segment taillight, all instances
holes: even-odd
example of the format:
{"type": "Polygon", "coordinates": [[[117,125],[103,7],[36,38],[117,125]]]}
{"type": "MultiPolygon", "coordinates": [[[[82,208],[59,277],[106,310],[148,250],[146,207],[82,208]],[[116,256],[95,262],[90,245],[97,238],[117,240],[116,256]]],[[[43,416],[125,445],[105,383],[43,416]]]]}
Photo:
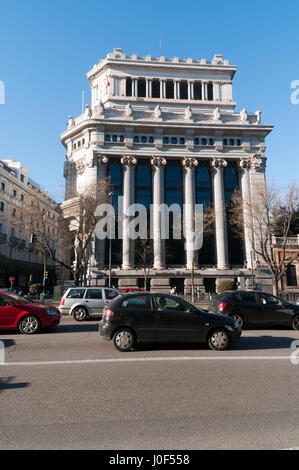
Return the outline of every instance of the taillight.
{"type": "Polygon", "coordinates": [[[217,306],[220,311],[222,311],[226,308],[227,304],[228,303],[223,302],[222,303],[218,303],[217,306]]]}
{"type": "Polygon", "coordinates": [[[61,301],[61,306],[64,306],[65,304],[65,299],[64,297],[61,301]]]}
{"type": "Polygon", "coordinates": [[[104,315],[110,317],[114,315],[114,312],[112,310],[106,309],[108,310],[104,310],[104,315]]]}

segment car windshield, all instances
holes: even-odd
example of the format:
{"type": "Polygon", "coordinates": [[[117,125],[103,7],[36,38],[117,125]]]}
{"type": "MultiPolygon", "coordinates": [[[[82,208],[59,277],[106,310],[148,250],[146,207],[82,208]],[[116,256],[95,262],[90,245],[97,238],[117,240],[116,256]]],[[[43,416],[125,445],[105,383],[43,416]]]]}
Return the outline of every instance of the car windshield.
{"type": "Polygon", "coordinates": [[[21,296],[15,293],[7,292],[6,294],[10,297],[18,302],[18,303],[23,304],[28,304],[33,303],[32,301],[21,296]]]}

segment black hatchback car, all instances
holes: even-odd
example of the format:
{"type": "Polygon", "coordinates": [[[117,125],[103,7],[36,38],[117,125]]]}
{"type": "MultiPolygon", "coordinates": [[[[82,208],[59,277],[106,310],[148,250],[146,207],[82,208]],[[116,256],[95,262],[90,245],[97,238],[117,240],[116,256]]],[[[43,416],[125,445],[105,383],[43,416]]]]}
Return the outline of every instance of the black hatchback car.
{"type": "Polygon", "coordinates": [[[227,291],[215,296],[212,300],[209,307],[209,312],[228,316],[236,320],[240,327],[249,326],[254,326],[266,328],[274,326],[281,326],[299,330],[299,306],[291,304],[282,300],[277,297],[270,294],[256,291],[227,291]]]}
{"type": "Polygon", "coordinates": [[[181,343],[196,342],[206,342],[211,349],[220,350],[226,349],[229,345],[234,343],[240,338],[241,330],[235,320],[219,315],[213,315],[196,308],[191,304],[176,296],[156,293],[142,292],[144,293],[121,295],[117,297],[104,309],[102,320],[99,326],[100,335],[107,340],[112,340],[115,348],[123,352],[128,351],[141,342],[181,343]]]}

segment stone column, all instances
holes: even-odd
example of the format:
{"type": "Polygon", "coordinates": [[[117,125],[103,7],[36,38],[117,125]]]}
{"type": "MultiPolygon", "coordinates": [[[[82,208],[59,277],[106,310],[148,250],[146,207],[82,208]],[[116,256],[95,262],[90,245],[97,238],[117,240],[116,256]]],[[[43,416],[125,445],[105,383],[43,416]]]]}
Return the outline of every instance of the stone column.
{"type": "Polygon", "coordinates": [[[192,236],[195,230],[195,205],[196,201],[195,188],[195,169],[198,165],[198,159],[186,157],[182,162],[184,170],[184,215],[185,233],[186,265],[187,269],[193,269],[197,266],[196,253],[193,247],[194,240],[193,236],[192,236]]]}
{"type": "Polygon", "coordinates": [[[162,157],[154,157],[151,159],[151,163],[153,170],[153,233],[152,233],[154,249],[154,269],[163,269],[165,264],[165,240],[161,238],[161,225],[163,222],[161,219],[161,213],[159,210],[160,205],[164,203],[164,168],[166,165],[166,159],[162,157]]]}
{"type": "Polygon", "coordinates": [[[127,215],[128,213],[129,206],[134,203],[135,187],[135,167],[137,163],[137,159],[132,156],[123,156],[121,159],[121,163],[123,166],[123,201],[122,222],[123,234],[122,232],[123,240],[123,250],[122,257],[123,261],[122,265],[122,269],[132,269],[134,266],[134,245],[133,240],[130,240],[129,235],[129,228],[130,216],[127,215]]]}
{"type": "Polygon", "coordinates": [[[225,197],[224,188],[223,169],[227,166],[227,162],[223,159],[219,158],[214,158],[211,163],[212,168],[214,171],[212,172],[213,176],[213,183],[214,205],[215,215],[216,237],[216,242],[217,264],[218,269],[228,269],[229,266],[228,261],[227,229],[226,220],[226,216],[225,197]]]}
{"type": "Polygon", "coordinates": [[[239,163],[240,169],[240,182],[241,192],[243,203],[244,230],[245,259],[246,259],[247,268],[252,268],[252,260],[251,253],[253,249],[252,247],[253,239],[253,220],[251,206],[250,180],[250,159],[241,159],[239,163]]]}

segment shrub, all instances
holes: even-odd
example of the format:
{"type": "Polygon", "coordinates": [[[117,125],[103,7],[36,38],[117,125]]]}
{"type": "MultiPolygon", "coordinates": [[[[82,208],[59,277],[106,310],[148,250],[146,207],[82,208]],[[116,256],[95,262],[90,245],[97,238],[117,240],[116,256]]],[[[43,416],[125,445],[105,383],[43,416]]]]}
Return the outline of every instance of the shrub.
{"type": "Polygon", "coordinates": [[[231,280],[222,280],[224,281],[220,281],[217,287],[217,291],[220,293],[229,290],[235,290],[236,288],[235,282],[231,280]]]}
{"type": "Polygon", "coordinates": [[[43,292],[43,285],[41,284],[32,284],[31,286],[30,284],[29,290],[31,294],[35,295],[39,294],[43,292]]]}

